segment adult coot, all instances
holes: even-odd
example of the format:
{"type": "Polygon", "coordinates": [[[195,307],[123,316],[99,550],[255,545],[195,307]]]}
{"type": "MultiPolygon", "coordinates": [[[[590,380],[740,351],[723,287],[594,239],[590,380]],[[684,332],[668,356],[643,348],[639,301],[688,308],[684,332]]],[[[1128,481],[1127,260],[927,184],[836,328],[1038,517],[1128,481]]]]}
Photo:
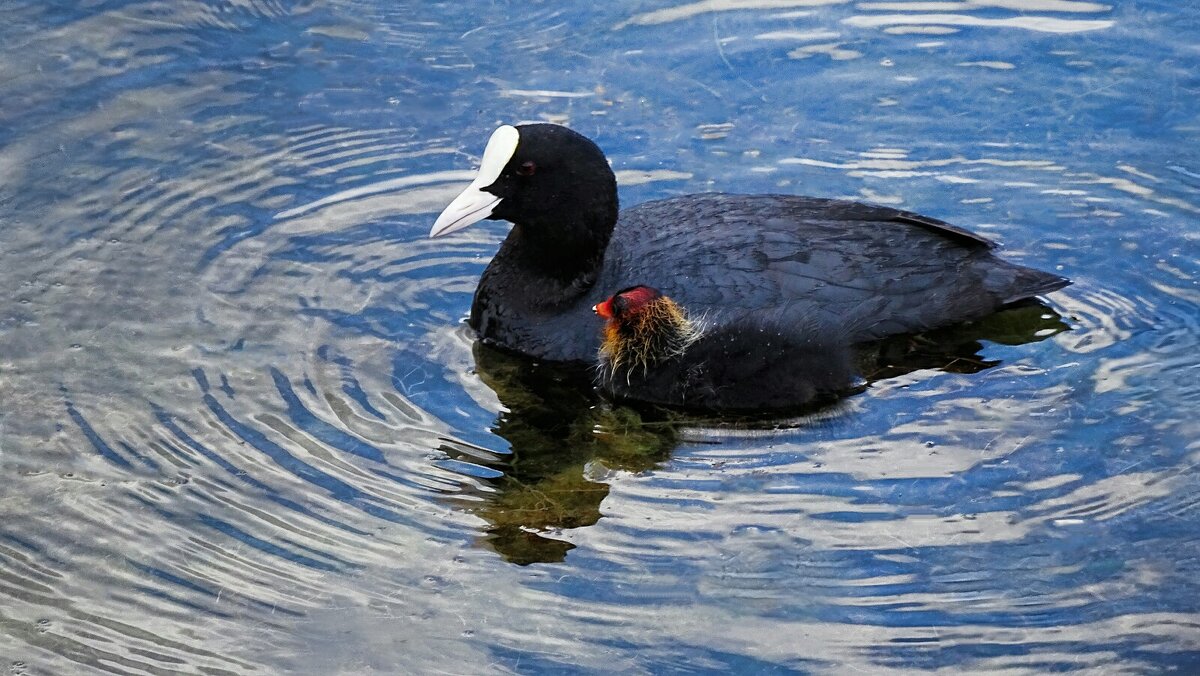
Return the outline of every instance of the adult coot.
{"type": "Polygon", "coordinates": [[[783,195],[696,194],[646,203],[619,213],[615,177],[600,149],[592,141],[565,127],[547,124],[498,127],[486,146],[477,178],[438,217],[429,236],[445,235],[487,218],[507,220],[515,224],[480,279],[471,310],[469,324],[489,343],[542,360],[592,362],[600,344],[593,308],[608,292],[641,284],[653,286],[691,310],[727,325],[753,321],[757,314],[772,312],[779,323],[803,328],[795,340],[836,338],[855,344],[902,333],[912,333],[983,316],[1005,305],[1064,287],[1069,280],[997,259],[991,240],[941,221],[892,208],[840,200],[783,195]]]}
{"type": "Polygon", "coordinates": [[[606,320],[597,363],[597,385],[615,397],[696,409],[719,410],[756,410],[796,407],[850,390],[856,384],[852,348],[836,336],[819,335],[780,323],[777,313],[769,310],[742,316],[738,322],[710,325],[706,317],[694,317],[655,288],[638,286],[620,291],[592,309],[606,320]]]}

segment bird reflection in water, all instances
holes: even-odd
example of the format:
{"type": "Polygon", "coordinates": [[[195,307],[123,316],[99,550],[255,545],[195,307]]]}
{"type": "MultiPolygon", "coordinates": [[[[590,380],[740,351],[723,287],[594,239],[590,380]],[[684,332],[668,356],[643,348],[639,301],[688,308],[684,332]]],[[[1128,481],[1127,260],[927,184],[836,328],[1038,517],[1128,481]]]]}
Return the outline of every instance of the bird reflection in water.
{"type": "MultiPolygon", "coordinates": [[[[600,506],[610,489],[604,478],[611,472],[645,473],[668,459],[685,428],[771,428],[803,426],[816,412],[837,414],[835,401],[804,408],[737,416],[675,410],[648,405],[605,401],[594,390],[592,368],[538,363],[476,343],[474,350],[477,374],[498,396],[504,407],[491,430],[510,444],[511,454],[482,456],[447,446],[442,449],[453,459],[490,466],[501,474],[483,481],[485,487],[459,494],[458,504],[488,522],[481,541],[512,563],[523,564],[561,562],[575,545],[555,536],[558,531],[594,525],[601,517],[600,506]]],[[[967,374],[993,368],[1001,361],[982,357],[985,342],[1013,345],[1037,342],[1070,328],[1054,310],[1038,302],[1024,302],[980,320],[914,336],[902,336],[858,347],[856,362],[865,388],[874,382],[925,369],[967,374]]]]}

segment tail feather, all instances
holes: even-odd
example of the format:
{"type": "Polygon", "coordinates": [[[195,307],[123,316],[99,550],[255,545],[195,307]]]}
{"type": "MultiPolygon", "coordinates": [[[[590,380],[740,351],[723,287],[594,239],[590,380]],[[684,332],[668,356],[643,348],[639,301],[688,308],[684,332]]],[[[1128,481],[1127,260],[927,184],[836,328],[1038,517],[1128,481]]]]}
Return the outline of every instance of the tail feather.
{"type": "Polygon", "coordinates": [[[1015,274],[1007,286],[1003,300],[1003,304],[1009,304],[1049,293],[1065,287],[1071,284],[1071,280],[1059,275],[1021,266],[1014,266],[1015,274]]]}

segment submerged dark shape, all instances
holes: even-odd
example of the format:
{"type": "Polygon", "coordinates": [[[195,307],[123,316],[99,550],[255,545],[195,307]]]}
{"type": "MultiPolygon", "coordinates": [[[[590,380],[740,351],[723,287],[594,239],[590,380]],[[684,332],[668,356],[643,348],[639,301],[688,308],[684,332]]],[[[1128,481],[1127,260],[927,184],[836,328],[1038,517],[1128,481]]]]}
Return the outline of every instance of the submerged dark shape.
{"type": "Polygon", "coordinates": [[[917,333],[988,315],[1004,306],[1067,286],[1065,278],[1007,262],[995,256],[993,241],[935,219],[891,208],[840,200],[781,195],[695,194],[642,204],[619,214],[615,177],[599,147],[578,133],[555,124],[500,126],[487,145],[477,179],[438,217],[430,236],[446,234],[486,218],[510,220],[514,226],[480,279],[471,310],[470,324],[487,343],[543,360],[592,362],[599,347],[599,332],[590,308],[614,290],[642,284],[659,289],[698,316],[712,317],[714,331],[729,325],[747,332],[761,322],[800,328],[794,339],[804,344],[865,343],[895,335],[917,333]]]}
{"type": "Polygon", "coordinates": [[[789,325],[763,317],[746,318],[736,324],[720,323],[709,329],[706,318],[690,317],[685,310],[656,289],[641,285],[620,291],[594,307],[596,313],[607,320],[597,362],[597,386],[614,397],[671,406],[714,411],[752,411],[793,408],[832,398],[855,387],[854,352],[848,344],[831,336],[816,337],[802,325],[789,325]]]}
{"type": "MultiPolygon", "coordinates": [[[[680,439],[700,430],[752,429],[762,431],[819,425],[850,410],[823,398],[794,410],[703,411],[665,407],[631,400],[605,401],[592,386],[596,373],[593,367],[567,363],[533,363],[509,351],[493,348],[480,341],[472,345],[477,376],[493,390],[502,404],[490,430],[506,442],[509,453],[492,454],[449,441],[442,450],[455,459],[500,470],[499,476],[484,480],[472,475],[458,495],[447,498],[487,521],[483,543],[514,563],[555,562],[566,558],[573,546],[559,534],[560,530],[586,527],[603,518],[602,501],[608,496],[608,471],[644,472],[667,460],[680,439]]],[[[916,370],[938,370],[970,374],[992,368],[1001,362],[982,353],[986,344],[1018,345],[1040,341],[1069,328],[1052,309],[1030,301],[974,321],[915,336],[900,336],[855,348],[855,370],[869,382],[898,377],[916,370]]]]}
{"type": "Polygon", "coordinates": [[[473,346],[476,373],[496,394],[503,404],[491,431],[507,442],[511,453],[489,460],[476,449],[461,449],[450,443],[444,449],[451,457],[470,463],[485,464],[502,472],[499,477],[483,480],[484,488],[469,483],[459,504],[487,521],[485,544],[513,563],[560,562],[574,546],[557,534],[561,530],[590,526],[602,518],[601,504],[609,492],[605,470],[643,472],[665,460],[677,443],[675,426],[653,411],[642,414],[627,407],[610,405],[600,400],[591,385],[592,369],[565,363],[530,364],[525,358],[478,343],[473,346]]]}

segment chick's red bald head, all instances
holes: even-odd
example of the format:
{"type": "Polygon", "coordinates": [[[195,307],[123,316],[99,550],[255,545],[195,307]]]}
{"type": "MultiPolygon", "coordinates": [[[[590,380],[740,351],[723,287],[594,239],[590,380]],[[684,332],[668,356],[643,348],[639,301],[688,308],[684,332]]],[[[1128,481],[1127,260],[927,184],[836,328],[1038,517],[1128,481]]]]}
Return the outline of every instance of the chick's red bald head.
{"type": "Polygon", "coordinates": [[[602,318],[609,319],[619,319],[628,313],[635,312],[643,308],[648,304],[662,296],[658,290],[644,285],[638,285],[621,290],[609,298],[593,306],[593,311],[602,318]]]}

